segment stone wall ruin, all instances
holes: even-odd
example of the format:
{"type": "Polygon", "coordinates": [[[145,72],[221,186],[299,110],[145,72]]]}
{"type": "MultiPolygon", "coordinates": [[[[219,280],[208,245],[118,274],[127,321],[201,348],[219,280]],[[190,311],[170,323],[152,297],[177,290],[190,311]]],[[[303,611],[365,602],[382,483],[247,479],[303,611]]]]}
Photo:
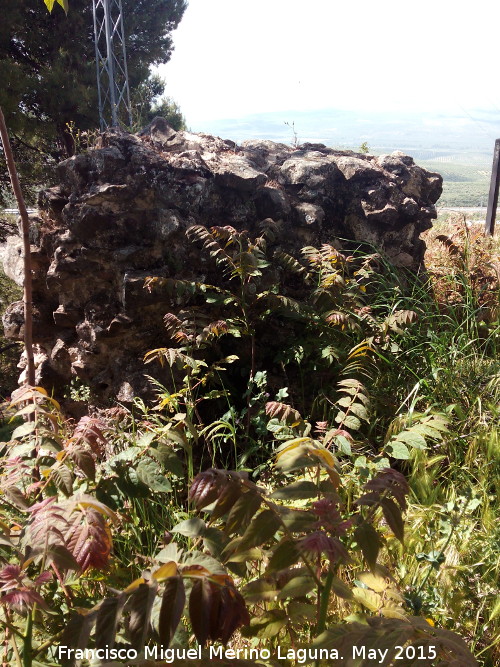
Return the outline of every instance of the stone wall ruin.
{"type": "MultiPolygon", "coordinates": [[[[150,348],[163,344],[163,316],[173,305],[144,289],[145,276],[166,276],[197,280],[204,279],[207,269],[198,249],[186,240],[185,230],[194,224],[231,226],[253,232],[262,220],[281,221],[276,247],[296,255],[302,247],[347,239],[379,248],[396,265],[416,270],[422,265],[425,246],[419,235],[430,226],[442,188],[442,177],[416,166],[412,158],[399,152],[379,157],[328,148],[321,144],[305,144],[296,148],[267,141],[247,141],[240,145],[210,135],[173,131],[163,119],[157,119],[138,136],[111,129],[103,135],[101,147],[68,159],[58,166],[59,185],[41,192],[39,215],[33,218],[34,308],[34,340],[37,345],[37,382],[58,389],[75,377],[90,385],[96,395],[126,401],[145,390],[143,355],[150,348]]],[[[23,335],[23,311],[21,302],[10,305],[3,319],[6,336],[19,341],[23,335]]],[[[11,238],[3,253],[7,273],[19,280],[19,244],[11,238]]]]}

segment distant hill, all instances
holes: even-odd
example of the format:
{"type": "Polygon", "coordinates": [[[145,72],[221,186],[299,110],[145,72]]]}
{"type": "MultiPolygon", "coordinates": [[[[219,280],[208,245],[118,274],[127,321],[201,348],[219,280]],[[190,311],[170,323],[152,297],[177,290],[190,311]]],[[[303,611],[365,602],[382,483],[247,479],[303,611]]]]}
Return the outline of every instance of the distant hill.
{"type": "Polygon", "coordinates": [[[496,137],[500,137],[500,110],[473,110],[455,114],[422,112],[368,112],[324,109],[319,111],[293,111],[265,113],[246,116],[242,118],[207,121],[191,128],[195,131],[209,133],[240,142],[249,139],[268,139],[289,144],[294,142],[293,126],[299,142],[319,142],[333,147],[357,149],[365,141],[368,145],[371,153],[380,154],[400,150],[410,155],[425,168],[442,173],[445,181],[443,196],[439,203],[448,206],[476,206],[486,203],[488,192],[494,143],[496,137]]]}

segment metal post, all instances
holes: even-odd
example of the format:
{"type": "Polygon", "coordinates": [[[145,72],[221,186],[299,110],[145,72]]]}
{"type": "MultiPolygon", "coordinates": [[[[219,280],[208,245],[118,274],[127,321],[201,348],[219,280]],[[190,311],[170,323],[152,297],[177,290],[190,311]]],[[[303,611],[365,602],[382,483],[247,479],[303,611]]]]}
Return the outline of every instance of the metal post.
{"type": "Polygon", "coordinates": [[[116,127],[122,124],[132,125],[125,41],[121,0],[93,0],[94,27],[99,113],[101,130],[111,127],[116,127]]]}
{"type": "Polygon", "coordinates": [[[500,173],[499,169],[500,165],[500,139],[496,139],[495,144],[489,195],[485,225],[485,234],[493,236],[495,228],[496,212],[498,203],[500,179],[500,173]]]}

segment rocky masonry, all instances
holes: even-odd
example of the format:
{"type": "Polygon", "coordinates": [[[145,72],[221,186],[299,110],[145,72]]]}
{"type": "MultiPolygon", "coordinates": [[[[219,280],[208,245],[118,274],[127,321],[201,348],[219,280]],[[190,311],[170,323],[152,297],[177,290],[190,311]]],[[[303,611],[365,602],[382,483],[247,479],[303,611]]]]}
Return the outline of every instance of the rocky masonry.
{"type": "MultiPolygon", "coordinates": [[[[443,184],[440,176],[417,167],[412,158],[399,152],[378,157],[327,148],[321,144],[305,144],[297,148],[266,141],[248,141],[240,146],[213,136],[173,131],[160,117],[140,134],[135,136],[114,130],[102,135],[102,147],[68,159],[58,166],[60,185],[40,193],[40,215],[33,218],[32,257],[34,265],[34,339],[37,345],[37,380],[46,387],[60,387],[76,377],[89,384],[98,396],[128,400],[145,389],[143,355],[149,348],[165,344],[162,316],[172,308],[172,300],[143,289],[146,276],[163,276],[203,281],[209,269],[198,248],[187,240],[185,232],[191,225],[228,225],[253,232],[263,220],[282,221],[276,246],[295,255],[305,245],[317,246],[343,239],[369,244],[384,252],[396,265],[417,269],[422,262],[425,246],[418,236],[430,227],[443,184]]],[[[23,308],[20,302],[10,305],[3,319],[6,336],[15,340],[23,338],[23,308]]],[[[21,281],[20,244],[11,237],[4,248],[5,273],[21,281]]]]}

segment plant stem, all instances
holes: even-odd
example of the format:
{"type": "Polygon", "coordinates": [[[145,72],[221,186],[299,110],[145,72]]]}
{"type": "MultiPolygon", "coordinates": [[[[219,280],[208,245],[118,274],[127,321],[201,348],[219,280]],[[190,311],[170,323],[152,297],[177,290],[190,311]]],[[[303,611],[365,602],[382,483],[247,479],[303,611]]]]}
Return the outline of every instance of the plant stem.
{"type": "MultiPolygon", "coordinates": [[[[5,608],[5,623],[6,629],[10,631],[10,641],[16,660],[16,664],[18,667],[22,667],[22,662],[21,658],[17,644],[15,635],[18,634],[21,638],[23,637],[15,627],[11,624],[10,620],[10,616],[8,612],[7,608],[5,608]]],[[[8,633],[6,631],[5,637],[8,642],[8,633]]]]}
{"type": "Polygon", "coordinates": [[[325,630],[326,624],[326,619],[328,610],[328,606],[332,584],[333,582],[334,574],[330,566],[327,574],[324,585],[322,586],[320,606],[319,615],[316,632],[316,637],[320,634],[325,630]]]}
{"type": "Polygon", "coordinates": [[[24,199],[18,177],[4,116],[0,106],[0,134],[13,191],[17,202],[22,224],[23,249],[24,265],[24,339],[27,361],[27,381],[29,385],[35,386],[35,373],[33,351],[32,324],[32,278],[31,251],[29,235],[29,219],[24,199]]]}
{"type": "Polygon", "coordinates": [[[32,667],[32,661],[33,657],[32,652],[32,642],[33,620],[33,616],[36,610],[36,603],[30,613],[28,613],[24,638],[23,645],[23,667],[32,667]]]}

